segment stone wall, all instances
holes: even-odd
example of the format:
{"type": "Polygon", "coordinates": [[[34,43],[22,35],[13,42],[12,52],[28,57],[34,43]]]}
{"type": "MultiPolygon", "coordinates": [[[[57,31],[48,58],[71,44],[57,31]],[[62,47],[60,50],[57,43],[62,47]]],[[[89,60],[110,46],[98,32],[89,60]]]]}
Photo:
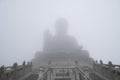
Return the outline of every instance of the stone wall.
{"type": "Polygon", "coordinates": [[[17,63],[14,63],[13,66],[3,67],[5,66],[0,67],[0,80],[20,80],[18,79],[24,76],[30,72],[32,71],[32,63],[30,62],[29,61],[26,65],[25,60],[22,65],[18,65],[17,63]]]}
{"type": "Polygon", "coordinates": [[[120,80],[120,65],[113,65],[111,61],[108,62],[108,64],[104,64],[100,59],[100,63],[96,62],[94,64],[94,70],[99,73],[103,76],[107,78],[109,80],[120,80]]]}

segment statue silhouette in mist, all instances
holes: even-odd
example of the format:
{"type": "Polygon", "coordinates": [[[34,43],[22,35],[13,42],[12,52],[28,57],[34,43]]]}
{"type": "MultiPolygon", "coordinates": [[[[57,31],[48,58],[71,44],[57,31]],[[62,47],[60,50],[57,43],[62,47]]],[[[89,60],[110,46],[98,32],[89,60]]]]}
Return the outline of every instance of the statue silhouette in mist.
{"type": "Polygon", "coordinates": [[[33,65],[37,66],[36,67],[40,65],[41,64],[45,64],[49,62],[50,61],[54,62],[53,61],[55,62],[53,63],[65,63],[63,62],[69,63],[67,62],[73,63],[77,60],[83,62],[81,61],[89,63],[90,62],[89,53],[87,50],[83,50],[81,46],[82,45],[79,45],[75,38],[72,36],[68,34],[68,22],[67,20],[63,18],[58,18],[60,19],[56,20],[55,25],[55,35],[52,35],[49,31],[48,29],[44,34],[44,38],[43,51],[41,51],[37,52],[34,59],[33,60],[33,65]]]}
{"type": "Polygon", "coordinates": [[[45,36],[44,41],[44,51],[53,52],[65,53],[63,52],[68,53],[73,52],[78,46],[76,39],[68,34],[68,23],[66,19],[62,18],[61,18],[57,20],[56,19],[55,28],[56,33],[55,31],[55,36],[52,36],[50,32],[48,31],[46,32],[44,38],[45,36]]]}

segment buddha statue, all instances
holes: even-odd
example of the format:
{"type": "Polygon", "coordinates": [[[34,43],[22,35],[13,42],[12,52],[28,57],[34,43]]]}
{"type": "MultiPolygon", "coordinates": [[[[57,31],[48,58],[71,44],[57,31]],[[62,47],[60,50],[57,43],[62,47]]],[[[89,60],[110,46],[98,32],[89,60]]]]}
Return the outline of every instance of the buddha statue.
{"type": "Polygon", "coordinates": [[[46,51],[50,52],[54,53],[52,52],[59,53],[70,53],[74,51],[78,46],[78,44],[75,38],[69,35],[68,32],[68,23],[66,19],[62,18],[61,18],[57,20],[55,24],[55,29],[56,33],[55,31],[55,36],[51,36],[50,32],[48,32],[50,31],[46,32],[46,37],[45,35],[46,39],[44,41],[46,42],[43,44],[46,44],[46,47],[44,47],[44,50],[48,50],[46,51]]]}

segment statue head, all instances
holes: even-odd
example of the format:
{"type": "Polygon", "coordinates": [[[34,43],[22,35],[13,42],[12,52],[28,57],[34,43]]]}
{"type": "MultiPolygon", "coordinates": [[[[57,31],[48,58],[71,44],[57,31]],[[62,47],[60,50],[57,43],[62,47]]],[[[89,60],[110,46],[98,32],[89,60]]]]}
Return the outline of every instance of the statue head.
{"type": "Polygon", "coordinates": [[[61,18],[57,20],[55,24],[56,34],[59,35],[63,35],[67,34],[68,27],[68,23],[66,19],[62,18],[61,18]]]}

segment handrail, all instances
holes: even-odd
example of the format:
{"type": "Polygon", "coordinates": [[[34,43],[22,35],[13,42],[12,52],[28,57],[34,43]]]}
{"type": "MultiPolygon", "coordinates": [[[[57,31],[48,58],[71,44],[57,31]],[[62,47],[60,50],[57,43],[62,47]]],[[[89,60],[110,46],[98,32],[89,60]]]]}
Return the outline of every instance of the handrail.
{"type": "MultiPolygon", "coordinates": [[[[81,75],[82,75],[85,80],[91,80],[91,78],[87,75],[85,75],[87,74],[78,67],[80,66],[73,66],[75,67],[70,67],[76,69],[77,69],[81,75]]],[[[47,67],[47,69],[42,73],[42,77],[38,79],[41,80],[43,79],[47,76],[45,75],[49,75],[47,73],[52,69],[54,69],[54,67],[49,67],[51,66],[47,67]]],[[[55,69],[56,69],[56,68],[55,67],[55,69]]]]}
{"type": "Polygon", "coordinates": [[[119,65],[114,65],[112,64],[113,65],[107,64],[101,64],[95,63],[94,66],[94,70],[98,73],[99,73],[103,76],[107,78],[112,80],[117,79],[115,80],[120,80],[120,76],[119,78],[120,74],[120,69],[119,65]],[[115,67],[117,66],[118,68],[115,67]]]}
{"type": "Polygon", "coordinates": [[[75,65],[76,69],[78,69],[81,74],[85,79],[86,80],[91,80],[91,79],[88,75],[84,74],[86,73],[84,72],[77,66],[76,67],[75,65]]]}

